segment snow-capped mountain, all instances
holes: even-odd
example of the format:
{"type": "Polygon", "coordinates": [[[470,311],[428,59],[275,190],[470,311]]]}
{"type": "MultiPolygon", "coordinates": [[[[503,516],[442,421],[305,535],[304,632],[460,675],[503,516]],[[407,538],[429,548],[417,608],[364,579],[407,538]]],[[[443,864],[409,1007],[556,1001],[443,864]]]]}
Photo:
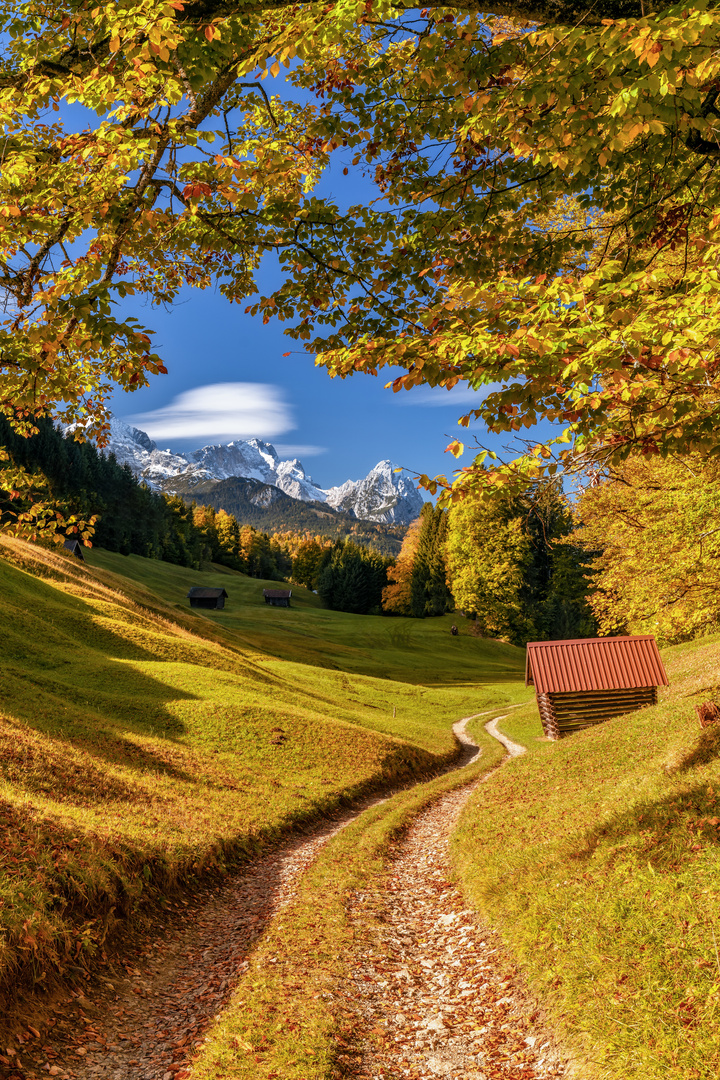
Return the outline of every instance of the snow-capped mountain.
{"type": "Polygon", "coordinates": [[[177,454],[169,450],[160,450],[147,434],[113,417],[106,452],[113,452],[119,463],[129,465],[133,472],[151,488],[169,493],[181,489],[186,492],[200,482],[240,477],[254,479],[278,488],[296,500],[321,502],[358,518],[377,522],[405,524],[417,517],[423,505],[422,498],[408,477],[395,471],[390,461],[381,461],[365,478],[327,489],[320,488],[305,471],[298,459],[281,461],[273,445],[257,439],[239,440],[221,445],[210,445],[186,454],[177,454]]]}
{"type": "Polygon", "coordinates": [[[393,464],[388,459],[378,463],[365,478],[357,481],[348,480],[343,485],[329,489],[326,493],[326,502],[334,508],[352,514],[358,518],[380,522],[406,524],[418,516],[423,505],[422,498],[410,479],[401,473],[395,473],[393,464]]]}

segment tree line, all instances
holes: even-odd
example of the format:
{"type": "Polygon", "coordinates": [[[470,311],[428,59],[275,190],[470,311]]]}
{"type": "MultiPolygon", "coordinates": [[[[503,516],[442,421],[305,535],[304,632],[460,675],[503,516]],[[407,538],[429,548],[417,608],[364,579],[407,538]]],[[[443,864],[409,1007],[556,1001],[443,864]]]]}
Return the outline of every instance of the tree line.
{"type": "Polygon", "coordinates": [[[382,591],[392,559],[353,541],[304,534],[301,538],[289,532],[268,534],[238,520],[223,509],[187,503],[178,497],[152,492],[135,478],[128,465],[120,465],[113,455],[100,454],[91,442],[79,442],[60,431],[48,418],[39,422],[37,435],[23,438],[0,414],[0,443],[15,465],[33,480],[30,488],[21,493],[0,489],[0,527],[14,527],[33,497],[44,500],[60,514],[57,539],[65,539],[67,520],[96,518],[91,543],[125,555],[134,554],[198,569],[210,561],[264,580],[294,580],[315,590],[329,608],[357,613],[380,612],[382,591]]]}
{"type": "Polygon", "coordinates": [[[292,562],[285,545],[248,525],[243,526],[222,511],[186,504],[182,499],[153,492],[135,478],[128,465],[120,465],[113,455],[100,454],[91,442],[79,442],[63,433],[48,419],[39,420],[37,435],[24,438],[0,415],[0,444],[16,466],[32,479],[31,488],[22,492],[0,491],[0,527],[15,527],[21,514],[33,511],[32,500],[43,500],[60,514],[59,537],[65,538],[67,520],[96,518],[92,542],[106,549],[126,555],[134,554],[198,569],[209,560],[258,577],[282,580],[290,571],[292,562]]]}
{"type": "MultiPolygon", "coordinates": [[[[544,481],[529,487],[523,495],[508,495],[487,503],[458,502],[448,511],[428,503],[408,529],[397,560],[349,539],[286,531],[269,535],[213,506],[188,504],[178,497],[152,492],[112,456],[99,453],[93,444],[64,435],[50,420],[40,421],[37,435],[23,438],[0,415],[0,442],[16,466],[24,470],[51,506],[62,508],[61,520],[96,517],[93,542],[109,550],[162,560],[197,569],[211,561],[264,580],[290,580],[314,590],[328,608],[357,614],[380,613],[426,618],[458,610],[472,621],[474,632],[523,644],[528,640],[589,636],[597,629],[638,622],[628,600],[620,616],[620,584],[607,585],[608,574],[619,575],[612,561],[612,545],[627,547],[627,538],[606,525],[608,504],[617,518],[618,492],[630,491],[629,473],[621,486],[617,477],[609,478],[597,492],[592,488],[579,503],[586,520],[577,535],[571,510],[556,481],[544,481]],[[597,562],[595,585],[588,549],[603,547],[605,559],[597,562]]],[[[713,510],[712,495],[699,499],[689,479],[693,471],[677,466],[673,472],[668,507],[678,502],[680,488],[696,514],[713,510]]],[[[0,492],[0,525],[9,526],[28,503],[28,493],[15,496],[8,490],[0,492]]],[[[711,534],[705,543],[705,558],[711,558],[720,539],[711,534]]],[[[645,464],[638,476],[661,466],[645,464]]],[[[706,484],[709,473],[695,462],[706,484]]],[[[673,611],[684,610],[678,599],[673,611]]]]}

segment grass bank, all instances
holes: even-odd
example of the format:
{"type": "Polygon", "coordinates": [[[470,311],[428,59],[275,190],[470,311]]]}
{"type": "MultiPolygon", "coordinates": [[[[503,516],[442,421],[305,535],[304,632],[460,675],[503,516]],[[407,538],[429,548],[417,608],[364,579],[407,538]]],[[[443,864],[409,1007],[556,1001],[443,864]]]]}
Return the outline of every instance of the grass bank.
{"type": "MultiPolygon", "coordinates": [[[[160,904],[167,894],[206,873],[220,874],[287,829],[383,784],[425,777],[456,754],[450,724],[499,694],[502,701],[523,691],[508,676],[499,688],[477,685],[493,673],[476,666],[474,684],[444,687],[425,684],[413,650],[407,650],[401,682],[312,663],[317,641],[305,659],[283,660],[243,641],[223,624],[162,598],[168,588],[165,564],[118,556],[120,567],[133,561],[135,580],[108,569],[114,558],[91,552],[98,565],[84,565],[63,554],[0,537],[0,585],[3,597],[3,678],[0,687],[0,981],[7,989],[20,973],[41,981],[55,971],[68,976],[101,948],[107,935],[127,924],[146,903],[160,904]]],[[[184,595],[199,575],[172,566],[174,595],[184,595]]],[[[498,645],[508,671],[520,669],[521,651],[498,645]]],[[[238,574],[231,585],[238,595],[258,585],[238,574]]],[[[348,653],[363,651],[346,643],[348,653]]]]}
{"type": "Polygon", "coordinates": [[[509,763],[472,796],[454,839],[453,857],[468,898],[499,928],[569,1043],[576,1048],[583,1077],[619,1080],[706,1080],[720,1072],[720,731],[700,732],[693,705],[720,693],[720,639],[713,638],[666,650],[664,655],[671,684],[655,707],[621,717],[557,743],[544,742],[535,706],[517,709],[498,726],[513,739],[528,745],[529,753],[509,763]]]}

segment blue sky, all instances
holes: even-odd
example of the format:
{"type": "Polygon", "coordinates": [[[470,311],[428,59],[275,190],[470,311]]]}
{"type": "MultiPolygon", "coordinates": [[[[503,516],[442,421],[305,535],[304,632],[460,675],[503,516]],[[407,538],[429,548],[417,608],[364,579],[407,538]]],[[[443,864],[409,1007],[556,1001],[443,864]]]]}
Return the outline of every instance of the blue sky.
{"type": "MultiPolygon", "coordinates": [[[[234,438],[257,437],[273,443],[282,457],[298,457],[319,486],[327,487],[364,476],[379,461],[387,458],[415,473],[449,474],[460,464],[470,464],[470,453],[458,462],[443,450],[453,437],[467,438],[457,424],[458,417],[472,408],[475,397],[466,387],[449,391],[418,388],[396,394],[383,388],[394,373],[385,371],[377,377],[359,374],[345,380],[331,379],[294,340],[283,335],[283,324],[244,314],[244,305],[230,305],[218,292],[187,289],[172,311],[127,303],[139,320],[156,332],[152,349],[162,357],[169,374],[153,378],[151,386],[131,394],[118,391],[111,404],[114,414],[147,431],[161,448],[185,451],[234,438]]],[[[351,163],[352,151],[335,153],[314,194],[333,198],[341,208],[377,197],[377,190],[351,163]]],[[[260,292],[268,296],[278,279],[278,265],[269,257],[257,273],[260,292]]],[[[304,94],[280,78],[265,80],[265,89],[301,100],[304,94]]],[[[478,428],[478,439],[500,452],[508,439],[490,437],[478,428]]]]}
{"type": "MultiPolygon", "coordinates": [[[[184,452],[207,444],[254,436],[274,443],[282,457],[298,457],[316,482],[326,487],[364,476],[378,461],[388,458],[416,473],[450,473],[457,463],[444,449],[450,439],[462,434],[456,419],[471,408],[474,394],[458,387],[451,391],[420,388],[395,394],[384,387],[394,373],[382,372],[379,377],[359,374],[345,380],[331,379],[325,370],[314,366],[313,356],[283,334],[284,324],[244,314],[243,304],[230,304],[217,291],[187,289],[172,310],[125,302],[136,318],[155,331],[153,350],[162,356],[169,375],[154,377],[150,387],[128,394],[118,391],[111,404],[114,414],[147,431],[160,447],[184,452]]],[[[337,155],[314,193],[333,197],[342,207],[377,195],[375,190],[355,169],[345,178],[342,171],[347,162],[337,155]]],[[[278,280],[278,264],[268,258],[258,273],[259,290],[267,295],[278,280]]]]}
{"type": "Polygon", "coordinates": [[[281,323],[264,324],[216,293],[189,290],[185,299],[171,310],[136,308],[137,317],[156,331],[154,346],[168,367],[168,375],[155,377],[148,388],[129,394],[118,391],[111,404],[114,414],[148,431],[161,448],[186,451],[211,443],[255,436],[274,443],[282,457],[299,457],[312,477],[324,487],[365,475],[378,461],[386,458],[415,472],[447,472],[456,464],[452,456],[443,452],[448,440],[462,433],[456,422],[474,396],[469,393],[421,388],[396,394],[384,389],[387,373],[377,378],[361,374],[345,380],[331,379],[324,369],[315,368],[312,357],[283,335],[281,323]]]}

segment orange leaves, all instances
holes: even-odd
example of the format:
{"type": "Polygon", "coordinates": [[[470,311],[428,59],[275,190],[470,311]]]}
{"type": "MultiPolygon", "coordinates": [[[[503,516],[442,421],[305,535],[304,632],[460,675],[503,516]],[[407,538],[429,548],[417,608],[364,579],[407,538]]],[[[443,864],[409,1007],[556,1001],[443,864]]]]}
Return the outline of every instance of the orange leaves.
{"type": "Polygon", "coordinates": [[[186,199],[198,199],[206,196],[210,194],[212,190],[211,186],[204,182],[194,181],[185,185],[183,189],[183,197],[186,199]]]}

